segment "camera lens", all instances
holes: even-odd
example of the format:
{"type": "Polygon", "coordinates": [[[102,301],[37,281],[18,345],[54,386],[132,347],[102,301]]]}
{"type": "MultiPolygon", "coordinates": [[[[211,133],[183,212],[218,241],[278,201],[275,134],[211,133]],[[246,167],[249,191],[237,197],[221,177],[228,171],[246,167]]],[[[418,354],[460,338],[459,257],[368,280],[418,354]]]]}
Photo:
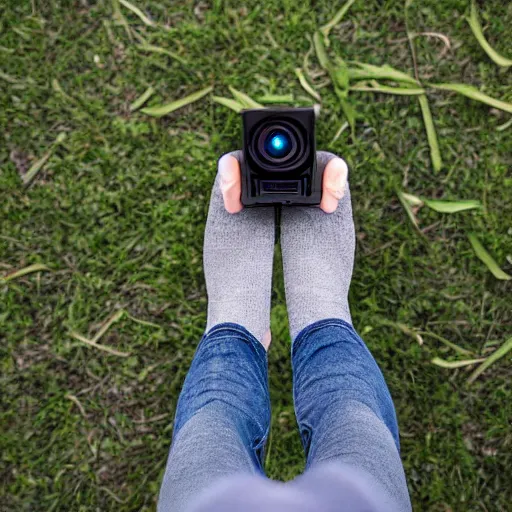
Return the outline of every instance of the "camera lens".
{"type": "Polygon", "coordinates": [[[285,131],[281,130],[272,130],[266,137],[264,144],[264,148],[267,153],[271,156],[275,158],[283,158],[290,152],[292,144],[289,135],[285,131]]]}
{"type": "Polygon", "coordinates": [[[287,116],[274,115],[264,119],[254,127],[250,135],[250,142],[247,147],[251,158],[262,171],[272,173],[279,172],[286,173],[299,171],[305,164],[309,154],[306,142],[306,135],[303,127],[293,119],[287,116]]]}

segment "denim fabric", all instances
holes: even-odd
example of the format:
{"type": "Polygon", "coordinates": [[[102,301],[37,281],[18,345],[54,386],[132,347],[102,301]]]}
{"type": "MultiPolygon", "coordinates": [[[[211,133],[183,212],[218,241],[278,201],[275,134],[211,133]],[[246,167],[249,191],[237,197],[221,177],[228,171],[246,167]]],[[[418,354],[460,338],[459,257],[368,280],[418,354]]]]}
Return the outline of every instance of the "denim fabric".
{"type": "Polygon", "coordinates": [[[268,481],[263,475],[262,465],[263,452],[269,429],[270,415],[267,376],[267,355],[261,344],[243,327],[233,324],[217,325],[201,339],[178,403],[173,441],[161,490],[158,507],[159,512],[265,510],[270,512],[322,510],[384,512],[408,512],[411,508],[399,451],[398,430],[393,402],[381,372],[366,346],[350,324],[338,319],[327,319],[310,325],[299,334],[292,346],[295,409],[307,460],[306,474],[286,484],[268,481]]]}
{"type": "Polygon", "coordinates": [[[399,435],[396,415],[392,399],[381,371],[367,347],[351,325],[339,319],[327,319],[315,323],[301,331],[292,346],[292,359],[294,378],[294,400],[297,419],[307,459],[306,472],[321,463],[336,462],[352,467],[371,476],[370,481],[377,487],[367,486],[368,493],[378,492],[379,487],[387,491],[380,501],[397,511],[410,510],[410,502],[404,473],[399,453],[399,435]]]}
{"type": "Polygon", "coordinates": [[[232,474],[262,474],[263,453],[270,426],[270,407],[267,370],[267,354],[260,342],[243,327],[235,324],[225,323],[213,327],[201,340],[184,383],[177,407],[174,425],[173,440],[161,489],[158,506],[159,511],[181,512],[190,500],[219,477],[232,474]]]}

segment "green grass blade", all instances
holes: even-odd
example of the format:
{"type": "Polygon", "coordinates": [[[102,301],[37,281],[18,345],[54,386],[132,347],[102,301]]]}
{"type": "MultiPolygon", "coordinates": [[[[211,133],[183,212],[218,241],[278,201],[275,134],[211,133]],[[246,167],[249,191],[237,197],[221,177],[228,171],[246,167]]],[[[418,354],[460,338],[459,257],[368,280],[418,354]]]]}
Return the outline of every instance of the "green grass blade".
{"type": "Polygon", "coordinates": [[[336,13],[332,19],[328,23],[324,25],[320,28],[320,32],[323,34],[325,44],[328,48],[329,44],[329,40],[328,37],[331,30],[333,28],[338,24],[339,24],[352,5],[354,4],[355,0],[348,0],[336,13]]]}
{"type": "Polygon", "coordinates": [[[187,66],[187,61],[183,58],[177,54],[166,49],[162,48],[158,46],[146,44],[136,46],[138,50],[147,52],[152,53],[156,53],[160,54],[165,55],[187,66]]]}
{"type": "Polygon", "coordinates": [[[347,98],[339,97],[342,110],[348,122],[351,129],[352,140],[353,139],[355,140],[356,136],[355,132],[356,118],[356,112],[351,102],[347,98]]]}
{"type": "Polygon", "coordinates": [[[506,273],[502,270],[494,259],[487,251],[481,243],[478,238],[475,234],[469,234],[468,237],[471,244],[475,253],[480,260],[486,265],[489,270],[497,279],[502,280],[508,280],[512,279],[512,277],[506,273]]]}
{"type": "Polygon", "coordinates": [[[149,87],[148,87],[144,93],[140,96],[132,103],[131,104],[129,108],[132,112],[137,110],[145,104],[151,97],[155,92],[155,89],[151,86],[149,87]]]}
{"type": "Polygon", "coordinates": [[[425,89],[414,87],[393,87],[382,85],[375,81],[371,81],[372,87],[364,85],[359,85],[350,87],[351,92],[352,91],[370,92],[397,95],[402,95],[406,96],[419,95],[425,94],[425,89]]]}
{"type": "Polygon", "coordinates": [[[300,84],[306,92],[316,100],[321,103],[321,98],[319,94],[313,88],[309,83],[306,78],[303,72],[300,68],[296,68],[295,73],[298,79],[300,84]]]}
{"type": "Polygon", "coordinates": [[[454,369],[476,364],[486,360],[484,358],[472,359],[453,361],[448,361],[438,357],[435,357],[430,361],[434,364],[443,368],[454,369]]]}
{"type": "Polygon", "coordinates": [[[238,113],[245,108],[244,105],[241,104],[235,100],[229,98],[214,96],[212,96],[212,100],[217,103],[222,105],[238,113]]]}
{"type": "Polygon", "coordinates": [[[139,8],[128,1],[126,0],[119,0],[120,5],[121,4],[134,13],[144,24],[148,26],[152,26],[154,25],[153,21],[148,18],[139,8]]]}
{"type": "Polygon", "coordinates": [[[473,100],[481,102],[490,106],[509,113],[512,113],[512,104],[507,102],[495,99],[481,92],[475,87],[463,84],[452,84],[443,83],[439,84],[429,84],[433,87],[439,89],[455,92],[467,97],[473,100]]]}
{"type": "Polygon", "coordinates": [[[480,201],[476,200],[447,201],[441,200],[431,200],[423,198],[423,202],[430,208],[437,212],[444,213],[455,213],[468,210],[474,209],[478,209],[482,207],[480,201]]]}
{"type": "Polygon", "coordinates": [[[286,94],[282,95],[272,94],[267,94],[258,98],[260,103],[267,104],[293,104],[295,101],[293,94],[286,94]]]}
{"type": "Polygon", "coordinates": [[[349,67],[348,70],[349,78],[356,80],[366,80],[373,79],[377,80],[381,79],[409,83],[416,86],[420,84],[411,76],[388,65],[377,66],[357,61],[350,62],[358,67],[349,67]]]}
{"type": "Polygon", "coordinates": [[[37,263],[38,264],[33,264],[26,267],[22,269],[15,271],[0,278],[0,282],[5,283],[16,279],[32,273],[44,271],[50,271],[50,268],[43,264],[37,263]]]}
{"type": "Polygon", "coordinates": [[[327,55],[324,43],[322,34],[318,31],[316,31],[313,36],[313,42],[317,58],[322,68],[326,70],[330,71],[330,64],[329,59],[327,55]]]}
{"type": "Polygon", "coordinates": [[[244,108],[253,109],[262,108],[264,106],[254,100],[246,94],[238,90],[231,86],[229,86],[229,90],[238,102],[244,106],[244,108]]]}
{"type": "Polygon", "coordinates": [[[474,35],[481,47],[490,58],[498,65],[502,67],[507,67],[512,66],[512,60],[500,55],[488,42],[485,37],[480,22],[476,2],[473,0],[471,4],[471,13],[468,22],[474,35]]]}
{"type": "Polygon", "coordinates": [[[213,86],[210,86],[203,89],[185,97],[167,104],[161,106],[145,108],[140,111],[143,113],[155,117],[161,117],[181,108],[185,106],[195,102],[199,100],[208,94],[213,90],[213,86]]]}
{"type": "Polygon", "coordinates": [[[348,93],[350,80],[349,77],[347,64],[342,60],[337,58],[337,64],[335,67],[331,67],[331,78],[335,85],[344,91],[348,93]]]}
{"type": "Polygon", "coordinates": [[[506,341],[494,352],[488,357],[484,361],[479,367],[475,369],[468,379],[468,384],[470,384],[476,380],[484,371],[497,361],[506,355],[510,351],[512,350],[512,337],[506,341]]]}
{"type": "Polygon", "coordinates": [[[426,95],[419,95],[419,101],[429,144],[432,164],[435,172],[439,172],[442,167],[442,162],[437,135],[428,100],[426,95]]]}

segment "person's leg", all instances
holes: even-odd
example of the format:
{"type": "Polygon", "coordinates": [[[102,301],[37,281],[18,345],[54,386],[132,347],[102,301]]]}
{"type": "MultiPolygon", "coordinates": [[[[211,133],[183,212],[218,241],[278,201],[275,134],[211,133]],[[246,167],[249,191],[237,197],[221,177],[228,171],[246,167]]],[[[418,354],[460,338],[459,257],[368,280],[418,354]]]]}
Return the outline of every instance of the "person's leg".
{"type": "MultiPolygon", "coordinates": [[[[379,487],[386,490],[390,505],[397,511],[410,511],[410,501],[399,452],[398,428],[393,403],[384,379],[373,357],[352,326],[348,302],[348,293],[352,272],[355,247],[355,237],[350,197],[348,189],[334,214],[327,214],[319,209],[303,208],[283,208],[281,219],[281,240],[287,304],[292,338],[292,360],[294,371],[294,398],[297,417],[307,458],[307,469],[328,461],[350,465],[369,474],[379,487]]],[[[324,167],[333,155],[326,153],[318,153],[318,165],[324,167]]]]}
{"type": "Polygon", "coordinates": [[[230,475],[262,474],[262,454],[268,433],[270,420],[270,408],[267,378],[267,360],[265,348],[244,328],[236,324],[220,324],[212,329],[201,341],[186,379],[179,399],[174,426],[173,440],[160,493],[158,507],[158,512],[182,512],[199,495],[216,481],[230,475]]]}
{"type": "Polygon", "coordinates": [[[384,489],[387,496],[386,503],[392,511],[405,512],[411,509],[409,496],[399,452],[399,435],[394,406],[383,376],[370,352],[351,325],[339,319],[325,319],[305,328],[294,341],[292,348],[292,357],[294,373],[294,395],[296,414],[307,459],[307,468],[314,468],[321,463],[336,462],[351,466],[370,475],[376,484],[376,489],[384,489]]]}
{"type": "Polygon", "coordinates": [[[204,254],[205,275],[209,301],[207,331],[199,345],[179,398],[174,425],[173,440],[160,493],[158,507],[159,512],[183,512],[195,497],[217,480],[230,475],[262,474],[262,455],[269,429],[270,417],[267,371],[268,330],[270,323],[270,299],[275,226],[273,208],[245,210],[235,215],[228,214],[224,209],[218,176],[212,195],[205,235],[204,254]]]}

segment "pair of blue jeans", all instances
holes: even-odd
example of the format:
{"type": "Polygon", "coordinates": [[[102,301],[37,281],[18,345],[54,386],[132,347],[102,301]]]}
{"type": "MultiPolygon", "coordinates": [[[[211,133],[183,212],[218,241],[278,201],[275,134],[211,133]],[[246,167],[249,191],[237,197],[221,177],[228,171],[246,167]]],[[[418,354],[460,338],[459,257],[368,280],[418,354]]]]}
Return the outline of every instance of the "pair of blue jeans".
{"type": "Polygon", "coordinates": [[[202,338],[183,386],[176,412],[173,439],[158,503],[158,512],[182,512],[198,510],[311,510],[288,505],[304,494],[300,487],[309,488],[308,501],[318,504],[318,510],[344,510],[339,504],[351,493],[350,489],[343,495],[336,495],[354,475],[361,475],[350,488],[355,487],[363,500],[374,500],[377,507],[350,507],[345,510],[366,510],[408,512],[411,507],[399,451],[399,435],[394,405],[382,374],[369,350],[350,324],[338,319],[325,319],[306,327],[292,343],[293,385],[295,409],[301,437],[307,460],[306,471],[302,481],[285,491],[292,501],[279,503],[284,495],[273,499],[275,482],[263,481],[264,473],[263,466],[264,450],[270,427],[270,406],[267,370],[267,353],[261,344],[242,326],[228,323],[215,326],[202,338]],[[322,482],[333,491],[325,490],[316,497],[319,487],[313,481],[322,482]],[[262,509],[252,505],[271,499],[262,509]],[[335,484],[327,486],[332,471],[335,484]],[[315,471],[327,471],[327,476],[320,477],[315,471]],[[230,481],[236,482],[236,489],[230,489],[230,481]],[[211,498],[201,500],[201,496],[209,493],[211,498]],[[256,496],[253,491],[262,486],[256,496]]]}

